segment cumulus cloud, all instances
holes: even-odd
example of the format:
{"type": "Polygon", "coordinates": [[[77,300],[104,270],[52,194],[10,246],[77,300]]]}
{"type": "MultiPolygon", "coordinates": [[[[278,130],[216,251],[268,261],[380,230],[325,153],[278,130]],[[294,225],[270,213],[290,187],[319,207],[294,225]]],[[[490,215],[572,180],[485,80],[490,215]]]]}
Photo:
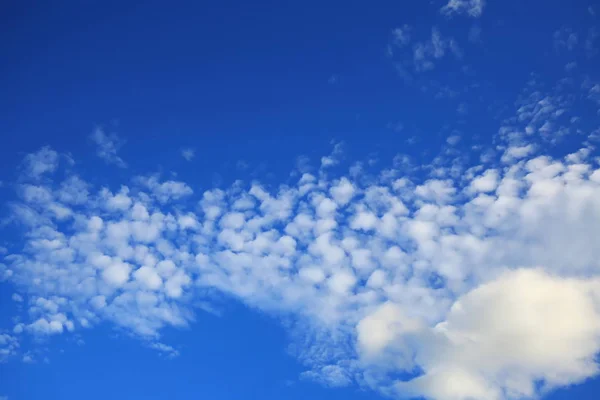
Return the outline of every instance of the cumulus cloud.
{"type": "Polygon", "coordinates": [[[102,128],[98,127],[93,132],[89,137],[96,146],[96,152],[97,156],[104,160],[107,164],[111,164],[124,169],[127,165],[117,153],[124,143],[116,134],[106,134],[102,128]]]}
{"type": "Polygon", "coordinates": [[[10,335],[5,333],[0,333],[0,363],[6,362],[10,357],[16,355],[19,347],[19,343],[16,337],[10,335]]]}
{"type": "Polygon", "coordinates": [[[160,182],[157,176],[150,176],[146,177],[138,177],[137,181],[151,191],[152,195],[162,203],[165,203],[171,200],[177,200],[190,195],[194,192],[188,185],[183,182],[170,180],[164,182],[160,182]]]}
{"type": "Polygon", "coordinates": [[[598,372],[595,356],[600,350],[600,314],[597,307],[600,290],[600,280],[573,279],[554,276],[541,269],[517,269],[505,273],[458,298],[450,309],[445,321],[439,323],[433,329],[420,331],[422,351],[417,354],[417,362],[426,371],[423,375],[411,381],[397,384],[398,390],[441,400],[468,399],[530,398],[536,395],[536,384],[543,381],[543,390],[580,382],[598,372]]]}
{"type": "MultiPolygon", "coordinates": [[[[600,219],[600,166],[590,142],[567,154],[542,154],[542,143],[551,143],[553,134],[560,135],[568,104],[561,99],[531,91],[517,105],[515,117],[503,120],[490,156],[474,165],[439,156],[430,170],[410,168],[406,157],[399,156],[392,166],[371,174],[358,167],[346,172],[341,168],[342,150],[339,146],[317,166],[315,174],[296,170],[289,183],[277,185],[239,181],[227,187],[195,193],[187,183],[146,175],[113,187],[99,187],[68,170],[62,179],[31,180],[55,170],[45,168],[21,169],[29,178],[19,181],[13,210],[23,241],[0,263],[0,274],[26,295],[27,316],[0,337],[0,356],[5,359],[20,352],[18,335],[50,336],[64,334],[108,322],[141,338],[145,345],[169,357],[179,354],[176,348],[160,341],[163,328],[188,326],[208,293],[218,293],[274,315],[292,318],[293,352],[307,368],[301,377],[336,387],[356,382],[383,393],[446,400],[523,398],[590,378],[598,373],[594,355],[600,350],[600,318],[596,310],[600,293],[600,247],[597,242],[600,219]]],[[[22,165],[39,158],[34,152],[22,165]]]]}
{"type": "Polygon", "coordinates": [[[24,176],[31,179],[38,179],[44,174],[53,172],[57,169],[59,162],[59,156],[57,152],[46,145],[37,152],[26,155],[21,165],[24,176]]]}

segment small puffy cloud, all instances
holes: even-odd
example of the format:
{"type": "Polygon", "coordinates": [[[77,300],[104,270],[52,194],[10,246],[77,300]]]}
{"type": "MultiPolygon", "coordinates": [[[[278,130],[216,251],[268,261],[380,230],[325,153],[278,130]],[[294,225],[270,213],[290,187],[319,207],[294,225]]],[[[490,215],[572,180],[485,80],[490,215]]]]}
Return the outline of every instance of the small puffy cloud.
{"type": "Polygon", "coordinates": [[[328,286],[334,293],[339,294],[344,294],[351,290],[354,286],[356,284],[357,280],[353,273],[349,271],[340,271],[335,273],[329,278],[327,282],[328,286]]]}
{"type": "Polygon", "coordinates": [[[485,5],[485,0],[449,0],[447,4],[440,9],[441,13],[447,16],[460,15],[467,15],[476,18],[481,16],[483,12],[485,5]]]}
{"type": "Polygon", "coordinates": [[[106,297],[102,295],[98,295],[93,297],[90,301],[90,303],[94,309],[98,310],[104,308],[106,305],[106,297]]]}
{"type": "Polygon", "coordinates": [[[336,143],[334,146],[332,153],[328,156],[325,156],[321,158],[321,168],[328,168],[336,165],[339,164],[343,151],[343,147],[342,143],[336,143]]]}
{"type": "Polygon", "coordinates": [[[23,174],[27,178],[36,180],[46,173],[52,173],[57,169],[59,162],[59,154],[48,146],[45,146],[35,153],[28,154],[24,159],[21,165],[23,174]]]}
{"type": "Polygon", "coordinates": [[[409,44],[411,37],[411,27],[405,24],[401,27],[399,27],[392,30],[392,43],[399,47],[403,47],[409,44]]]}
{"type": "Polygon", "coordinates": [[[102,196],[105,200],[106,208],[112,211],[123,211],[128,210],[132,203],[131,197],[130,199],[129,194],[129,188],[125,186],[122,186],[119,192],[114,195],[105,188],[102,192],[102,196]]]}
{"type": "Polygon", "coordinates": [[[346,205],[352,198],[355,194],[356,189],[352,183],[345,177],[343,177],[330,189],[330,193],[336,203],[342,206],[346,205]]]}
{"type": "Polygon", "coordinates": [[[492,192],[496,189],[498,182],[498,171],[491,169],[485,171],[483,175],[479,176],[472,180],[470,186],[470,190],[477,193],[481,192],[482,193],[492,192]]]}
{"type": "Polygon", "coordinates": [[[460,141],[461,139],[460,135],[450,135],[446,140],[446,141],[449,145],[453,146],[457,145],[460,141]]]}
{"type": "Polygon", "coordinates": [[[155,198],[161,203],[166,203],[172,200],[177,200],[192,194],[193,190],[188,185],[183,182],[170,180],[162,182],[159,181],[158,177],[154,176],[149,176],[147,177],[140,177],[136,178],[136,182],[148,189],[155,198]]]}
{"type": "Polygon", "coordinates": [[[57,196],[60,201],[66,204],[73,205],[79,205],[83,204],[88,200],[89,190],[87,183],[77,176],[71,176],[64,181],[60,186],[60,188],[57,192],[57,196]]]}
{"type": "Polygon", "coordinates": [[[570,51],[575,49],[579,41],[578,35],[569,28],[562,28],[554,33],[553,37],[554,39],[554,46],[557,51],[564,49],[566,49],[570,51]]]}
{"type": "Polygon", "coordinates": [[[107,164],[111,164],[124,169],[127,165],[117,153],[124,143],[115,133],[107,135],[102,128],[97,127],[90,136],[91,141],[96,145],[96,152],[97,156],[104,160],[107,164]]]}
{"type": "Polygon", "coordinates": [[[12,298],[12,300],[19,303],[23,302],[23,298],[20,294],[16,293],[13,293],[12,298]]]}
{"type": "Polygon", "coordinates": [[[47,335],[58,334],[63,332],[63,324],[60,319],[56,319],[48,320],[44,318],[40,318],[31,324],[27,326],[28,330],[35,334],[43,335],[47,335]]]}
{"type": "Polygon", "coordinates": [[[351,229],[367,231],[375,229],[378,222],[378,218],[372,213],[367,211],[363,211],[355,215],[350,225],[351,229]]]}
{"type": "Polygon", "coordinates": [[[128,263],[123,262],[119,260],[115,260],[102,271],[102,276],[105,282],[110,285],[116,287],[120,287],[128,281],[131,267],[128,263]]]}
{"type": "Polygon", "coordinates": [[[34,357],[32,353],[30,352],[28,352],[24,354],[22,358],[22,362],[28,364],[34,363],[36,362],[34,357]]]}
{"type": "Polygon", "coordinates": [[[415,194],[420,197],[426,200],[434,201],[438,203],[445,203],[449,202],[452,198],[456,191],[451,182],[437,179],[426,180],[423,185],[418,185],[415,189],[415,194]]]}
{"type": "Polygon", "coordinates": [[[535,151],[535,147],[531,143],[526,145],[519,146],[517,145],[508,147],[504,153],[502,157],[502,161],[506,163],[510,163],[516,160],[524,158],[531,154],[535,151]]]}
{"type": "Polygon", "coordinates": [[[431,38],[426,41],[416,43],[413,49],[413,57],[414,67],[417,72],[429,71],[433,69],[437,60],[442,59],[448,52],[453,53],[455,57],[460,58],[462,53],[456,42],[453,38],[446,38],[442,36],[439,30],[435,27],[433,27],[431,33],[431,38]]]}
{"type": "Polygon", "coordinates": [[[4,333],[0,333],[0,363],[4,363],[11,357],[17,354],[17,352],[20,346],[17,338],[8,334],[4,333]]]}
{"type": "Polygon", "coordinates": [[[147,266],[143,266],[135,271],[134,274],[135,279],[141,283],[145,288],[152,290],[156,290],[160,288],[162,284],[162,279],[155,269],[151,267],[147,266]]]}
{"type": "Polygon", "coordinates": [[[185,148],[181,149],[181,156],[187,161],[191,161],[195,156],[195,150],[192,148],[185,148]]]}

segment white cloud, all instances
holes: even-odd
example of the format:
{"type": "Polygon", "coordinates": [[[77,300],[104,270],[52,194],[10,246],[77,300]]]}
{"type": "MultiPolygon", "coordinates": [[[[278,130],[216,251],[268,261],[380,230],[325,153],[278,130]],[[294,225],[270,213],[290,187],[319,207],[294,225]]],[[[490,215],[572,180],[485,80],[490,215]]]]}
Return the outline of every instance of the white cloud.
{"type": "Polygon", "coordinates": [[[325,156],[321,158],[321,168],[328,168],[336,165],[339,164],[341,156],[343,151],[343,147],[342,143],[336,143],[334,146],[332,153],[328,156],[325,156]]]}
{"type": "Polygon", "coordinates": [[[333,198],[340,206],[344,206],[351,200],[354,195],[356,190],[353,184],[345,177],[342,177],[337,183],[337,184],[330,189],[330,193],[333,198]]]}
{"type": "Polygon", "coordinates": [[[19,303],[23,302],[23,297],[17,293],[13,293],[12,298],[12,300],[19,303]]]}
{"type": "Polygon", "coordinates": [[[147,346],[153,349],[158,351],[162,354],[169,358],[173,358],[179,356],[179,351],[173,347],[159,342],[153,342],[155,343],[151,343],[147,346]]]}
{"type": "Polygon", "coordinates": [[[485,0],[449,0],[447,4],[440,9],[440,12],[447,16],[451,16],[457,14],[464,14],[476,18],[481,16],[483,12],[485,5],[485,0]]]}
{"type": "Polygon", "coordinates": [[[160,182],[157,176],[150,176],[146,177],[139,177],[135,180],[143,186],[150,190],[154,196],[159,202],[164,203],[173,200],[177,200],[192,194],[193,190],[188,185],[183,182],[170,180],[162,182],[160,182]]]}
{"type": "Polygon", "coordinates": [[[462,53],[456,41],[452,38],[443,38],[437,27],[433,27],[431,33],[431,37],[429,40],[422,42],[417,42],[413,48],[413,61],[415,70],[418,72],[426,71],[434,69],[437,60],[441,59],[449,52],[453,54],[456,58],[462,58],[462,53]]]}
{"type": "Polygon", "coordinates": [[[485,193],[494,191],[496,189],[498,182],[498,171],[491,169],[485,171],[482,175],[477,177],[471,181],[470,188],[473,192],[481,192],[485,193]]]}
{"type": "Polygon", "coordinates": [[[553,36],[554,40],[554,45],[557,51],[558,50],[566,49],[570,51],[574,50],[578,43],[579,42],[578,35],[569,28],[562,28],[555,32],[553,36]]]}
{"type": "Polygon", "coordinates": [[[8,334],[4,333],[0,333],[0,363],[3,363],[9,360],[9,358],[17,354],[17,352],[20,346],[17,338],[8,334]]]}
{"type": "Polygon", "coordinates": [[[411,27],[405,24],[401,27],[395,28],[392,32],[393,44],[399,47],[403,47],[409,44],[411,37],[411,27]]]}
{"type": "Polygon", "coordinates": [[[181,149],[181,156],[187,161],[191,161],[195,156],[195,150],[192,148],[183,148],[185,149],[181,149]]]}
{"type": "Polygon", "coordinates": [[[60,319],[47,320],[43,318],[41,318],[26,327],[28,330],[36,334],[47,335],[63,333],[63,324],[60,319]]]}
{"type": "MultiPolygon", "coordinates": [[[[157,341],[164,328],[188,326],[209,294],[217,293],[237,299],[253,308],[299,321],[292,333],[295,352],[308,369],[302,377],[338,387],[355,382],[389,393],[389,389],[437,399],[499,399],[536,395],[540,380],[548,388],[573,384],[597,373],[593,355],[598,352],[598,316],[593,306],[599,295],[600,246],[596,245],[600,224],[600,164],[591,146],[559,156],[538,156],[544,140],[562,126],[555,114],[566,107],[560,100],[534,93],[518,104],[515,118],[505,120],[494,142],[493,155],[474,166],[443,154],[426,167],[415,167],[400,156],[393,165],[378,172],[371,166],[336,172],[341,149],[334,150],[334,164],[323,163],[317,173],[290,175],[298,181],[279,185],[237,182],[229,187],[204,191],[192,202],[193,191],[185,182],[161,181],[155,176],[139,178],[118,190],[100,189],[65,170],[65,180],[46,180],[31,187],[20,186],[13,217],[23,225],[22,247],[11,243],[11,253],[0,265],[0,275],[27,294],[28,314],[12,328],[15,335],[56,335],[109,322],[140,337],[147,346],[168,356],[178,351],[157,341]],[[55,207],[69,208],[72,214],[62,220],[55,207]],[[397,383],[392,377],[401,374],[419,376],[397,383]],[[547,133],[539,132],[548,120],[552,122],[547,133]]],[[[16,354],[20,347],[14,345],[2,354],[16,354]]]]}
{"type": "Polygon", "coordinates": [[[316,371],[307,371],[301,374],[301,378],[316,381],[324,385],[332,387],[342,387],[347,385],[351,383],[351,380],[347,373],[345,369],[337,365],[327,365],[322,367],[316,371]]]}
{"type": "Polygon", "coordinates": [[[37,152],[26,155],[22,163],[23,175],[32,179],[38,179],[44,174],[53,172],[57,169],[59,162],[59,158],[58,153],[49,147],[47,146],[42,148],[37,152]]]}
{"type": "Polygon", "coordinates": [[[420,332],[425,350],[417,355],[417,361],[425,371],[424,375],[407,383],[398,383],[399,390],[442,400],[517,398],[532,398],[536,393],[536,383],[542,380],[545,390],[582,381],[598,373],[595,356],[600,350],[600,316],[595,305],[600,294],[600,281],[568,279],[550,275],[540,269],[509,271],[459,298],[450,309],[445,321],[436,325],[430,333],[420,332]]]}
{"type": "MultiPolygon", "coordinates": [[[[447,143],[452,146],[456,146],[460,141],[461,139],[460,135],[450,135],[446,140],[447,143]]],[[[459,108],[459,114],[460,112],[461,114],[460,110],[463,108],[459,108]]]]}
{"type": "Polygon", "coordinates": [[[112,286],[119,287],[126,283],[128,280],[131,269],[130,265],[119,260],[115,260],[102,271],[102,276],[105,282],[112,286]]]}
{"type": "Polygon", "coordinates": [[[162,280],[160,276],[153,267],[143,266],[134,272],[135,279],[139,281],[145,288],[153,290],[158,290],[162,284],[162,280]]]}
{"type": "Polygon", "coordinates": [[[30,363],[35,363],[35,360],[32,353],[30,352],[28,352],[23,355],[22,360],[23,363],[32,364],[30,363]]]}
{"type": "MultiPolygon", "coordinates": [[[[395,352],[395,357],[399,356],[404,352],[410,351],[408,345],[401,343],[403,335],[418,333],[422,331],[424,327],[419,320],[413,319],[406,315],[399,305],[389,302],[379,306],[375,311],[364,318],[357,325],[357,333],[358,347],[361,354],[366,360],[381,357],[383,352],[390,346],[395,346],[400,353],[395,352]]],[[[411,354],[405,354],[405,358],[411,354]]]]}
{"type": "Polygon", "coordinates": [[[111,164],[124,169],[127,165],[117,153],[124,143],[115,133],[107,135],[102,128],[98,127],[94,131],[89,137],[96,146],[96,152],[97,156],[104,160],[107,164],[111,164]]]}
{"type": "Polygon", "coordinates": [[[502,157],[502,161],[506,163],[510,163],[522,158],[526,157],[531,154],[535,151],[534,146],[531,144],[520,146],[510,146],[504,153],[502,157]]]}

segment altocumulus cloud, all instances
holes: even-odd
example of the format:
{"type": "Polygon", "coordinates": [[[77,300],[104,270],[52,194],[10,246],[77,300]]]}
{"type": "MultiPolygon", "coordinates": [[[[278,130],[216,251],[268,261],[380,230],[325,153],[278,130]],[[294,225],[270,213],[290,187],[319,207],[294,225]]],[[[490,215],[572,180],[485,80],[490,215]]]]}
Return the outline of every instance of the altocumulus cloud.
{"type": "Polygon", "coordinates": [[[600,350],[600,230],[600,168],[588,141],[575,153],[554,157],[539,153],[539,143],[551,142],[566,133],[555,111],[567,107],[555,99],[532,92],[518,106],[516,116],[501,123],[494,154],[487,153],[477,165],[467,165],[451,145],[429,168],[411,164],[406,157],[399,157],[392,166],[373,174],[355,168],[348,174],[339,171],[340,145],[312,172],[292,174],[294,180],[275,187],[237,182],[225,189],[194,191],[189,184],[152,175],[135,177],[116,189],[98,187],[67,169],[59,180],[60,155],[47,147],[25,157],[17,187],[18,199],[11,204],[13,219],[22,227],[23,244],[8,249],[0,266],[0,277],[13,283],[30,316],[0,335],[0,362],[18,355],[21,335],[48,336],[89,329],[105,320],[138,336],[148,347],[175,357],[177,348],[160,342],[161,329],[187,326],[194,320],[194,304],[211,302],[205,293],[218,292],[279,317],[294,318],[297,326],[292,334],[294,351],[307,368],[302,377],[336,387],[355,383],[397,397],[424,397],[442,400],[480,399],[489,400],[533,397],[551,389],[583,381],[599,372],[595,357],[600,350]]]}

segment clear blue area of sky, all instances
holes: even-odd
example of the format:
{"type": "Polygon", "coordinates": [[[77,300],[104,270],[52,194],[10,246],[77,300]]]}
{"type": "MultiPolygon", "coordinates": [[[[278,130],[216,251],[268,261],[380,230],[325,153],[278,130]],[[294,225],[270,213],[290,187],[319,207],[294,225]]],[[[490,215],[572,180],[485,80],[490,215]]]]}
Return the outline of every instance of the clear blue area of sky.
{"type": "MultiPolygon", "coordinates": [[[[261,180],[285,180],[300,154],[318,159],[331,151],[331,140],[343,141],[356,160],[375,154],[388,163],[398,151],[419,155],[430,148],[439,148],[453,129],[461,129],[466,147],[472,140],[489,141],[503,115],[490,104],[512,105],[533,72],[553,83],[561,77],[569,58],[552,48],[552,34],[559,28],[587,23],[589,1],[489,1],[481,19],[447,18],[438,12],[443,2],[387,0],[375,1],[154,1],[5,1],[0,6],[0,182],[14,182],[21,157],[45,145],[76,155],[81,173],[115,188],[135,174],[148,171],[175,172],[198,191],[234,181],[241,175],[261,174],[261,180]],[[425,79],[458,87],[477,80],[482,85],[462,95],[460,100],[469,106],[469,116],[457,116],[458,99],[440,99],[423,89],[425,81],[408,84],[398,74],[386,52],[392,29],[407,23],[426,37],[436,24],[442,33],[465,43],[472,27],[481,29],[480,42],[465,48],[462,63],[471,65],[476,74],[468,81],[456,65],[447,68],[441,63],[425,79]],[[127,141],[119,154],[129,163],[129,169],[107,168],[95,155],[88,136],[97,124],[117,133],[127,141]],[[182,147],[196,148],[196,158],[191,165],[179,155],[182,147]],[[399,123],[405,125],[402,131],[389,128],[399,123]],[[406,144],[408,136],[416,136],[415,144],[406,144]],[[249,167],[240,173],[239,160],[249,167]]],[[[200,312],[190,330],[166,330],[164,341],[180,343],[183,354],[168,361],[107,324],[81,333],[82,344],[73,337],[58,337],[48,342],[50,363],[0,363],[0,394],[12,399],[162,399],[166,398],[239,399],[377,399],[377,394],[351,387],[334,389],[297,378],[304,369],[286,349],[290,341],[278,320],[229,302],[221,316],[200,312]]],[[[593,381],[549,395],[547,399],[597,399],[600,392],[600,381],[593,381]]],[[[19,306],[11,301],[12,287],[0,282],[0,322],[6,327],[19,306]]],[[[0,203],[13,196],[9,184],[0,188],[0,203]]],[[[581,73],[593,73],[598,65],[593,62],[579,64],[581,73]]]]}

